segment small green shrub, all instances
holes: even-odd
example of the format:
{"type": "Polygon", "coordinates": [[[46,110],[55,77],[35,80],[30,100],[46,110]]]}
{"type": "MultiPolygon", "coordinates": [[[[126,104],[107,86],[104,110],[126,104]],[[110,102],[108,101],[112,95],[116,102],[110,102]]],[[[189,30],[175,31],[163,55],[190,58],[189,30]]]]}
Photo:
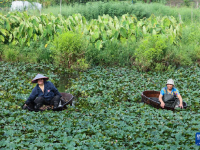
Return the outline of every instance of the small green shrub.
{"type": "Polygon", "coordinates": [[[95,65],[99,65],[114,66],[114,65],[121,66],[125,66],[129,65],[130,66],[134,61],[133,57],[136,46],[136,43],[130,40],[126,40],[128,41],[123,44],[123,43],[117,40],[116,40],[105,41],[103,48],[100,50],[96,49],[94,45],[89,45],[86,55],[88,61],[95,65]]]}
{"type": "Polygon", "coordinates": [[[139,48],[136,49],[135,55],[136,59],[135,61],[136,65],[140,70],[144,70],[145,71],[155,69],[155,68],[159,70],[163,70],[164,68],[164,66],[159,63],[162,63],[163,58],[165,58],[167,47],[166,42],[167,44],[167,37],[160,35],[154,35],[152,36],[147,36],[141,43],[139,47],[139,48]]]}
{"type": "Polygon", "coordinates": [[[200,31],[199,24],[194,24],[196,25],[191,24],[191,25],[184,27],[183,31],[182,29],[182,34],[181,39],[178,44],[173,50],[175,54],[176,58],[175,58],[181,66],[186,66],[190,65],[199,60],[200,60],[200,42],[199,44],[200,38],[200,33],[196,31],[200,31]]]}
{"type": "Polygon", "coordinates": [[[2,58],[6,61],[9,61],[14,62],[18,61],[19,55],[19,50],[16,48],[9,47],[8,49],[4,49],[3,54],[4,57],[2,58]]]}
{"type": "Polygon", "coordinates": [[[27,59],[23,61],[25,61],[39,63],[53,63],[53,59],[51,55],[52,53],[51,48],[50,50],[51,44],[49,40],[49,42],[45,41],[32,41],[31,40],[29,48],[28,46],[22,47],[21,51],[20,49],[21,56],[22,54],[24,58],[25,58],[27,59]]]}
{"type": "Polygon", "coordinates": [[[81,34],[77,34],[70,31],[63,33],[56,36],[53,42],[52,50],[53,52],[54,62],[56,66],[67,69],[79,69],[84,70],[88,68],[89,66],[85,58],[86,46],[87,45],[84,40],[81,34]]]}

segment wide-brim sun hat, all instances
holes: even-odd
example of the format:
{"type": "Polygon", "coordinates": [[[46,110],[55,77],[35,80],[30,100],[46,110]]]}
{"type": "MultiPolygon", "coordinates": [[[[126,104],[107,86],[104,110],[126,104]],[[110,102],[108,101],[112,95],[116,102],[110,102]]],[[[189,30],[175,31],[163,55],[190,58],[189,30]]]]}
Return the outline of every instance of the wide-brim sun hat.
{"type": "Polygon", "coordinates": [[[48,80],[49,78],[41,74],[37,74],[33,80],[31,82],[33,83],[37,83],[37,80],[40,79],[48,80]]]}
{"type": "Polygon", "coordinates": [[[166,85],[170,84],[174,86],[174,80],[173,79],[169,79],[166,84],[166,85]]]}

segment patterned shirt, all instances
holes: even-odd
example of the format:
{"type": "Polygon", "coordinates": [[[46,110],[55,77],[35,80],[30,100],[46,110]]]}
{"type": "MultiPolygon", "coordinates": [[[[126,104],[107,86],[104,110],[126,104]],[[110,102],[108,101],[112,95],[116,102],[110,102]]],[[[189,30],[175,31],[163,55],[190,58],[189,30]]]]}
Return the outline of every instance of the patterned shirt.
{"type": "Polygon", "coordinates": [[[170,94],[167,90],[167,87],[165,87],[163,88],[162,89],[160,93],[162,96],[167,93],[169,94],[176,95],[176,96],[180,95],[179,91],[177,91],[179,90],[173,87],[171,92],[170,94]]]}

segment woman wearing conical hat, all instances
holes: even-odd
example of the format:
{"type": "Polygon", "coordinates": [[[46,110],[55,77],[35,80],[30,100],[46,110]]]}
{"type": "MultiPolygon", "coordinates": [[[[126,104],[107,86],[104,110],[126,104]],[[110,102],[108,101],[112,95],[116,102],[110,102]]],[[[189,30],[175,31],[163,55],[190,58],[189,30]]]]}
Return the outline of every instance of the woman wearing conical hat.
{"type": "Polygon", "coordinates": [[[166,87],[164,87],[161,91],[159,96],[159,100],[161,103],[160,107],[161,106],[163,109],[165,106],[172,107],[176,107],[180,106],[178,107],[183,108],[182,98],[178,90],[178,88],[177,90],[174,86],[174,81],[171,79],[170,78],[167,82],[166,87]]]}
{"type": "Polygon", "coordinates": [[[50,105],[50,104],[54,106],[54,109],[57,108],[60,101],[61,95],[55,86],[50,81],[46,81],[50,78],[44,76],[41,74],[37,74],[35,78],[32,81],[32,83],[37,83],[37,84],[30,95],[28,99],[26,100],[25,105],[27,105],[31,103],[34,104],[35,109],[39,109],[43,104],[50,105]]]}

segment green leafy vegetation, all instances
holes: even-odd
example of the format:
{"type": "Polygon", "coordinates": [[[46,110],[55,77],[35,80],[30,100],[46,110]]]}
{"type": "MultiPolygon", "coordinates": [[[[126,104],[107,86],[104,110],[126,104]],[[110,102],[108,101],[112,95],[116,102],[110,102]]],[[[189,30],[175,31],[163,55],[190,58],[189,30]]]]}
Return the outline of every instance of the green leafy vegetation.
{"type": "MultiPolygon", "coordinates": [[[[153,14],[156,16],[162,16],[160,17],[168,16],[172,16],[176,18],[176,20],[180,20],[180,18],[181,18],[183,22],[189,24],[193,21],[193,23],[199,23],[200,14],[200,10],[195,8],[197,8],[196,3],[195,4],[189,3],[190,7],[186,7],[183,5],[185,5],[183,1],[182,0],[182,5],[180,2],[178,7],[171,7],[169,6],[171,2],[166,5],[165,5],[158,3],[149,3],[151,4],[144,3],[140,3],[140,2],[132,4],[132,2],[130,1],[125,1],[121,2],[91,2],[84,4],[77,3],[69,5],[62,5],[61,10],[61,15],[65,17],[68,17],[78,13],[85,17],[88,20],[94,19],[98,19],[98,16],[107,15],[111,16],[112,17],[117,16],[115,17],[121,18],[122,15],[127,14],[134,14],[137,18],[138,19],[143,19],[144,17],[148,18],[153,14]]],[[[54,7],[54,5],[47,8],[42,9],[42,14],[47,14],[51,13],[56,16],[60,16],[60,6],[56,5],[54,7]]],[[[40,16],[40,13],[37,11],[29,11],[28,14],[31,15],[36,16],[34,15],[40,16]]],[[[2,14],[7,15],[7,11],[6,11],[2,14]]],[[[174,3],[173,0],[172,3],[174,3]]]]}
{"type": "Polygon", "coordinates": [[[195,30],[199,30],[199,26],[186,26],[181,22],[177,21],[174,17],[157,17],[151,14],[151,17],[138,20],[135,16],[126,14],[119,19],[116,17],[113,18],[107,15],[99,16],[98,19],[94,19],[87,21],[84,16],[77,14],[70,16],[66,19],[62,16],[55,17],[51,14],[46,15],[42,15],[38,17],[34,16],[30,16],[25,13],[10,13],[6,16],[1,16],[2,22],[5,21],[5,24],[1,24],[0,36],[2,43],[1,53],[3,60],[10,61],[18,61],[38,63],[42,62],[47,63],[51,62],[55,65],[65,67],[69,69],[85,69],[92,65],[107,65],[111,66],[116,65],[122,66],[129,65],[129,66],[136,65],[139,70],[144,70],[144,71],[153,69],[160,70],[165,70],[172,66],[176,68],[178,65],[189,66],[200,59],[199,44],[192,40],[188,41],[187,38],[194,38],[198,40],[200,36],[195,30]],[[185,55],[181,55],[183,51],[185,55]],[[189,48],[193,50],[188,51],[189,48]]]}
{"type": "MultiPolygon", "coordinates": [[[[199,149],[195,144],[195,133],[199,131],[200,127],[198,120],[200,105],[199,101],[200,67],[194,64],[200,60],[200,45],[199,10],[188,8],[172,8],[159,4],[149,4],[122,2],[112,3],[95,2],[82,5],[62,6],[62,15],[58,15],[60,7],[50,7],[42,12],[52,12],[51,14],[33,15],[26,13],[13,12],[0,15],[0,130],[0,149],[134,149],[199,149]],[[46,111],[42,112],[30,112],[21,108],[34,86],[30,81],[37,73],[41,73],[49,77],[51,82],[62,92],[72,93],[76,97],[75,106],[68,106],[68,109],[61,112],[46,111]],[[141,103],[141,93],[146,90],[155,90],[160,91],[169,78],[173,78],[184,100],[188,105],[188,109],[171,111],[156,109],[148,105],[141,103]],[[86,70],[78,73],[73,70],[86,70]]],[[[48,6],[50,1],[44,0],[45,5],[48,6]]]]}
{"type": "Polygon", "coordinates": [[[86,46],[87,45],[83,38],[81,34],[75,34],[74,32],[70,32],[70,31],[63,34],[58,35],[55,39],[53,45],[52,49],[53,51],[53,55],[57,57],[54,58],[55,62],[55,65],[61,68],[66,69],[66,68],[74,70],[74,69],[78,69],[85,70],[89,67],[88,63],[87,63],[85,58],[86,46]]]}
{"type": "Polygon", "coordinates": [[[71,87],[67,87],[67,92],[77,96],[75,107],[68,107],[68,109],[61,112],[46,111],[41,113],[31,112],[21,109],[21,106],[29,95],[34,85],[30,82],[34,75],[39,72],[44,72],[57,87],[59,87],[59,74],[54,74],[58,71],[52,65],[16,63],[12,63],[0,62],[0,128],[1,148],[6,149],[27,149],[31,148],[40,149],[96,149],[132,149],[133,147],[139,149],[166,149],[170,148],[191,149],[199,149],[194,143],[195,137],[195,133],[199,131],[200,126],[198,121],[199,115],[199,101],[198,97],[200,81],[198,77],[200,74],[200,68],[196,66],[187,69],[181,68],[173,72],[163,72],[157,73],[153,72],[143,73],[138,73],[135,69],[125,68],[104,68],[96,67],[85,72],[79,73],[79,77],[71,80],[71,87]],[[190,106],[185,110],[168,111],[160,109],[156,109],[148,105],[142,103],[138,103],[141,99],[141,92],[145,90],[159,90],[164,86],[168,78],[173,78],[176,82],[176,86],[179,90],[184,100],[190,106]]]}

